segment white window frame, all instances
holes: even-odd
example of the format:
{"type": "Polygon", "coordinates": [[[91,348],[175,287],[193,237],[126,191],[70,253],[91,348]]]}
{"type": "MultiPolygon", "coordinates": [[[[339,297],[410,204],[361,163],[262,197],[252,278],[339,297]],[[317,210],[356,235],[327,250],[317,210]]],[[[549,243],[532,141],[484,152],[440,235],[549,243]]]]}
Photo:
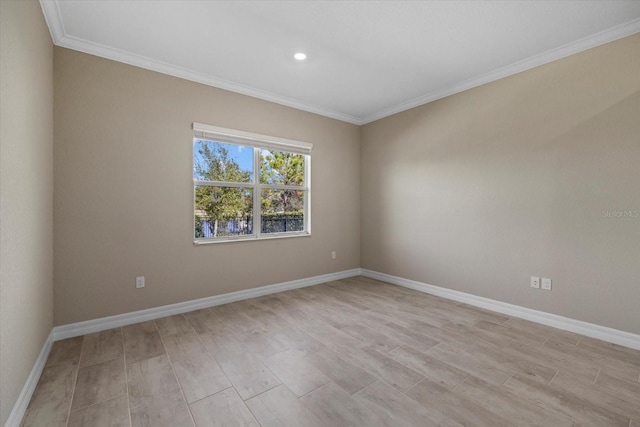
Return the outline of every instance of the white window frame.
{"type": "Polygon", "coordinates": [[[228,236],[208,238],[194,238],[194,245],[241,241],[249,241],[306,236],[311,236],[311,151],[313,147],[311,143],[258,134],[193,122],[192,152],[192,167],[195,157],[193,140],[198,138],[215,142],[237,144],[253,148],[253,183],[240,182],[236,183],[193,180],[193,198],[192,202],[194,211],[192,233],[195,229],[195,189],[199,186],[219,186],[245,188],[253,188],[253,234],[244,236],[228,236]],[[263,189],[290,190],[304,190],[304,230],[295,232],[261,233],[261,195],[263,189]],[[305,155],[304,183],[302,187],[298,186],[266,184],[260,183],[260,149],[267,149],[305,155]]]}

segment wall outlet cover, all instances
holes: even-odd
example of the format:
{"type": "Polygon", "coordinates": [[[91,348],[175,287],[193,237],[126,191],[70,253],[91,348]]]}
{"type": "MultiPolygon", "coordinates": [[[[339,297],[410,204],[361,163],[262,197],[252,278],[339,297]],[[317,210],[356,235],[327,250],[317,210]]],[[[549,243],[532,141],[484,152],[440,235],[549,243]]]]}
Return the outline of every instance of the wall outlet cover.
{"type": "Polygon", "coordinates": [[[538,289],[540,288],[540,278],[538,277],[531,277],[530,287],[538,289]]]}
{"type": "Polygon", "coordinates": [[[549,292],[552,288],[552,279],[548,278],[542,278],[541,287],[544,290],[549,290],[549,292]]]}

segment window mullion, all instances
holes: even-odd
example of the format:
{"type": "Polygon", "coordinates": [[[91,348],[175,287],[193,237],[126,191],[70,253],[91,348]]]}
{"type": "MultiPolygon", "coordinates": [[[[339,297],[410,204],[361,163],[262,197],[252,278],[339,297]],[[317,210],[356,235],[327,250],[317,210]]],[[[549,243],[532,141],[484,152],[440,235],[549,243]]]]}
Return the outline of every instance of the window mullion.
{"type": "Polygon", "coordinates": [[[194,244],[201,244],[227,241],[285,237],[310,234],[311,199],[310,194],[310,157],[311,144],[296,146],[268,140],[256,140],[230,134],[211,135],[207,133],[206,138],[199,138],[196,130],[194,137],[193,153],[194,165],[194,188],[194,227],[195,233],[194,244]],[[268,183],[261,183],[262,154],[274,157],[275,163],[269,162],[267,178],[263,177],[268,183]],[[242,219],[239,212],[245,213],[248,202],[253,204],[251,211],[253,227],[249,235],[246,216],[242,219]],[[262,206],[264,191],[270,207],[263,212],[262,206]],[[278,160],[281,154],[285,160],[284,167],[278,160]],[[299,175],[304,169],[304,179],[298,180],[299,175]],[[247,176],[250,170],[253,174],[253,180],[247,176]],[[249,189],[254,196],[247,198],[249,189]],[[299,185],[284,184],[292,181],[299,185]],[[218,181],[207,178],[223,179],[218,181]],[[254,164],[249,165],[250,158],[254,164]]]}
{"type": "Polygon", "coordinates": [[[310,227],[311,223],[310,219],[311,215],[311,199],[310,194],[311,188],[310,184],[311,178],[311,173],[310,156],[306,155],[305,158],[304,183],[304,187],[305,187],[303,203],[304,203],[304,230],[308,233],[310,233],[310,227]]]}
{"type": "Polygon", "coordinates": [[[308,187],[304,186],[299,186],[280,184],[260,184],[260,189],[265,189],[286,190],[293,190],[306,191],[308,187]]]}
{"type": "Polygon", "coordinates": [[[253,224],[254,234],[258,239],[261,234],[261,226],[262,222],[261,217],[261,197],[260,174],[260,149],[255,147],[253,148],[254,162],[254,180],[253,203],[253,217],[254,215],[253,224]]]}
{"type": "Polygon", "coordinates": [[[221,187],[246,188],[253,188],[254,184],[247,182],[235,182],[213,181],[202,181],[194,180],[194,185],[197,186],[221,187]]]}

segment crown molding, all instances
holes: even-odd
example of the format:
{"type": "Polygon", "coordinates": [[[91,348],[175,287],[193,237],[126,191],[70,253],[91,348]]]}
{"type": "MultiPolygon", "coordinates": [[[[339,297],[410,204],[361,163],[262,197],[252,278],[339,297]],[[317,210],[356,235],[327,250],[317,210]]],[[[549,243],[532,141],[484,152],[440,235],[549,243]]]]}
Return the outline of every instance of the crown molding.
{"type": "Polygon", "coordinates": [[[628,22],[506,66],[473,78],[468,79],[448,87],[431,92],[413,99],[382,110],[373,114],[362,117],[352,115],[301,102],[248,86],[222,79],[146,57],[77,38],[66,34],[58,5],[58,0],[39,0],[54,44],[63,47],[165,74],[225,90],[245,95],[338,120],[357,125],[363,125],[434,101],[488,83],[552,62],[606,43],[640,32],[640,18],[628,22]]]}
{"type": "Polygon", "coordinates": [[[363,124],[362,118],[304,103],[245,85],[218,78],[199,72],[187,69],[140,55],[74,37],[66,34],[58,5],[58,0],[40,0],[41,5],[54,45],[74,50],[172,76],[271,102],[353,124],[359,125],[363,124]]]}
{"type": "Polygon", "coordinates": [[[640,32],[640,18],[639,18],[553,49],[481,75],[458,83],[443,89],[437,90],[365,117],[361,121],[366,124],[434,101],[461,92],[540,66],[572,55],[624,37],[632,35],[640,32]]]}
{"type": "Polygon", "coordinates": [[[63,23],[57,0],[40,0],[41,7],[48,27],[50,32],[53,43],[57,45],[60,40],[65,36],[65,32],[63,23]]]}
{"type": "Polygon", "coordinates": [[[245,85],[218,78],[199,72],[187,69],[140,55],[135,54],[70,36],[64,35],[55,44],[59,46],[138,67],[187,80],[271,102],[304,111],[355,124],[361,124],[361,119],[354,116],[304,103],[245,85]]]}

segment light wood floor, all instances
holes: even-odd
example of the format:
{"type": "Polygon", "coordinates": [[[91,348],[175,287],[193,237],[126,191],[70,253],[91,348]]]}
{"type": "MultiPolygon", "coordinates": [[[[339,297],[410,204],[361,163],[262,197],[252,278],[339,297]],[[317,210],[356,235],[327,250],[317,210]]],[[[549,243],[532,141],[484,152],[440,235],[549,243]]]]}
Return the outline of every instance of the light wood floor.
{"type": "Polygon", "coordinates": [[[424,426],[437,425],[509,426],[518,425],[559,426],[640,426],[640,352],[364,278],[358,277],[178,315],[56,342],[22,424],[28,426],[284,426],[424,426]]]}

